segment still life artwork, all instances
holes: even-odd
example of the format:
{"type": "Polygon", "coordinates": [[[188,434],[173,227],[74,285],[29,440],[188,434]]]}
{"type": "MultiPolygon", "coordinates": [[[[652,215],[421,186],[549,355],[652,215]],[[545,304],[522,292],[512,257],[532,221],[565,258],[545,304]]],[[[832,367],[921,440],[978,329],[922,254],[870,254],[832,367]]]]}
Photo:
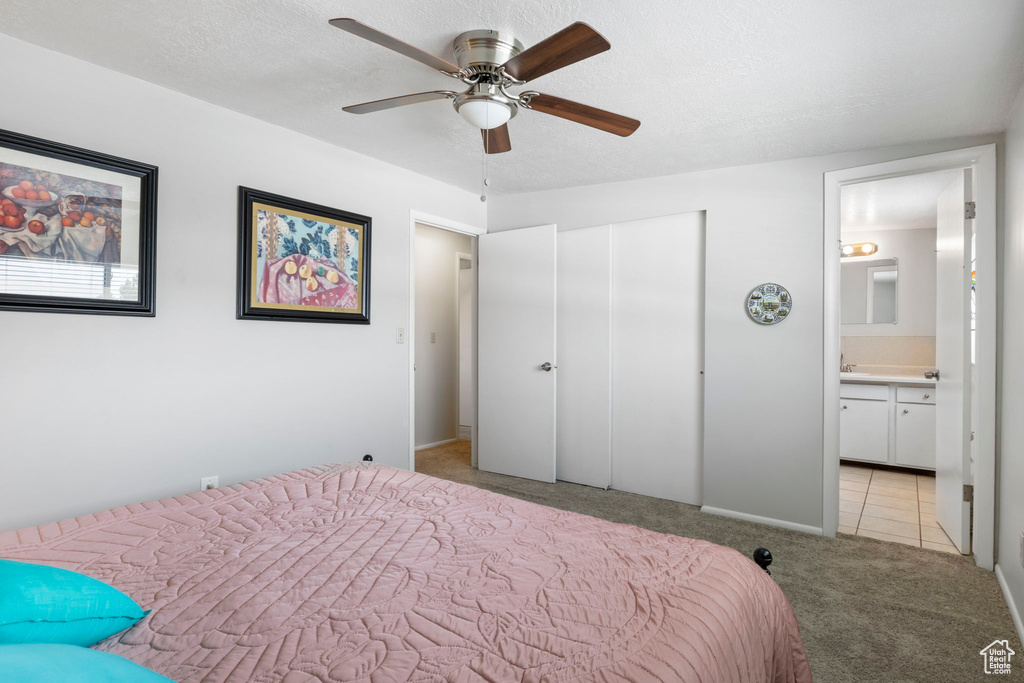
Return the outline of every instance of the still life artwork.
{"type": "Polygon", "coordinates": [[[240,194],[241,231],[239,318],[356,323],[369,323],[369,257],[370,221],[368,217],[241,187],[240,194]]]}
{"type": "Polygon", "coordinates": [[[152,286],[154,249],[156,168],[12,133],[0,132],[0,308],[144,315],[153,315],[152,286]]]}

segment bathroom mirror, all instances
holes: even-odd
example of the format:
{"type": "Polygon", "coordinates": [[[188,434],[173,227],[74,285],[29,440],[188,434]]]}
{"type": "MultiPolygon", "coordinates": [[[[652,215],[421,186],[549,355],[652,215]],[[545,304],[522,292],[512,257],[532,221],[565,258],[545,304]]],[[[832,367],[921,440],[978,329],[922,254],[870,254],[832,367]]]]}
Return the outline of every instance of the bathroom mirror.
{"type": "Polygon", "coordinates": [[[897,320],[898,262],[897,258],[883,259],[873,259],[852,258],[841,260],[841,324],[895,324],[897,320]]]}

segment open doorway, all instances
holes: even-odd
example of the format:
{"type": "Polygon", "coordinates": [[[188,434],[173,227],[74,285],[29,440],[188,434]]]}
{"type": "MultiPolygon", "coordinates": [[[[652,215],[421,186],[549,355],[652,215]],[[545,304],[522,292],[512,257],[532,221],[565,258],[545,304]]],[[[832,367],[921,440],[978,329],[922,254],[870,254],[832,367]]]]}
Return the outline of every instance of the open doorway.
{"type": "MultiPolygon", "coordinates": [[[[937,333],[937,296],[951,274],[937,270],[937,239],[939,223],[950,219],[940,212],[940,199],[957,184],[962,198],[965,169],[951,169],[845,185],[840,193],[840,306],[841,326],[840,387],[840,532],[952,553],[960,552],[937,519],[935,503],[938,382],[932,377],[937,367],[937,342],[949,340],[937,333]]],[[[966,327],[963,307],[943,305],[942,314],[950,319],[941,334],[956,334],[955,316],[966,327]]],[[[950,230],[964,229],[965,221],[953,215],[950,230]]],[[[956,289],[960,274],[954,273],[952,287],[956,289]]]]}
{"type": "Polygon", "coordinates": [[[974,556],[979,565],[991,568],[994,531],[995,190],[994,148],[987,146],[880,164],[826,174],[825,255],[826,291],[824,529],[974,556]],[[975,271],[982,272],[986,287],[975,289],[975,271]]]}
{"type": "Polygon", "coordinates": [[[413,284],[415,309],[412,336],[414,359],[414,466],[424,458],[450,458],[471,460],[473,428],[476,408],[474,340],[475,295],[474,266],[475,236],[423,223],[417,223],[414,227],[413,284]]]}
{"type": "Polygon", "coordinates": [[[459,252],[456,256],[457,260],[457,329],[458,383],[457,387],[458,397],[458,439],[471,441],[476,411],[476,393],[473,381],[473,364],[474,276],[472,254],[459,252]]]}

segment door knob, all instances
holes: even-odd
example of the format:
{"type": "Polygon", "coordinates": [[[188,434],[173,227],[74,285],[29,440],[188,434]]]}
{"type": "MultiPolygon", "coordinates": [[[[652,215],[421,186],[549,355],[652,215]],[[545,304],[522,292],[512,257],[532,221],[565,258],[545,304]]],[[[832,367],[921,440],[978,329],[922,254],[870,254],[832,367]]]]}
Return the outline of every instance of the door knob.
{"type": "Polygon", "coordinates": [[[557,365],[553,365],[549,362],[544,362],[539,368],[546,372],[550,372],[553,368],[557,368],[557,365]]]}
{"type": "Polygon", "coordinates": [[[934,371],[928,371],[924,373],[924,377],[928,379],[933,379],[937,381],[940,379],[940,373],[938,369],[934,371]]]}

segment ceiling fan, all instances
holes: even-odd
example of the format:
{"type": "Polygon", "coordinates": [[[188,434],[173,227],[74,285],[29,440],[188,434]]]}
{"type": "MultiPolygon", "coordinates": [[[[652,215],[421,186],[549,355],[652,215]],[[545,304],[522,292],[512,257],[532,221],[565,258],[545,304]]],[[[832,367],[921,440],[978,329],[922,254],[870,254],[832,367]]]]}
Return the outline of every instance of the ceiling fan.
{"type": "Polygon", "coordinates": [[[631,135],[640,125],[639,121],[590,106],[534,91],[523,91],[517,95],[509,92],[509,88],[521,86],[527,82],[610,49],[608,41],[587,24],[578,21],[526,50],[512,35],[492,30],[472,30],[461,34],[452,42],[457,65],[433,55],[350,18],[330,19],[331,25],[414,59],[468,85],[466,91],[436,90],[383,99],[344,107],[345,112],[363,114],[435,100],[452,99],[455,110],[467,121],[482,132],[485,151],[489,154],[511,151],[511,145],[507,123],[522,108],[552,115],[625,137],[631,135]]]}

